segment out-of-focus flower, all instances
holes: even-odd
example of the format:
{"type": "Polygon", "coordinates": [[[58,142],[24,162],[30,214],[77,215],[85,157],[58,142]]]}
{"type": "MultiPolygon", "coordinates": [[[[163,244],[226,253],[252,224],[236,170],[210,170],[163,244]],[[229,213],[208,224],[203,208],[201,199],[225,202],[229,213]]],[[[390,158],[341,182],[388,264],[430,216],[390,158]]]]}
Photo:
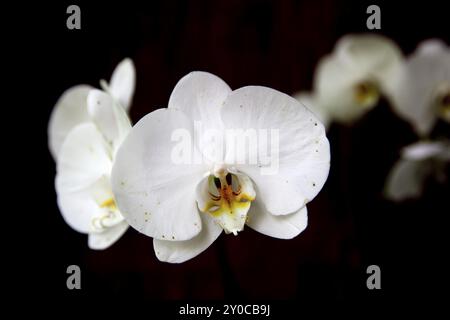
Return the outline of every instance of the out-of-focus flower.
{"type": "Polygon", "coordinates": [[[130,59],[125,59],[117,67],[113,73],[110,86],[101,81],[104,92],[84,85],[69,89],[59,100],[51,116],[49,127],[49,145],[57,164],[57,172],[55,182],[58,206],[63,217],[67,224],[77,231],[88,234],[88,244],[91,249],[105,249],[117,241],[127,229],[128,225],[118,209],[112,192],[110,180],[112,166],[119,146],[131,129],[131,124],[126,112],[129,108],[132,95],[134,91],[135,75],[134,65],[130,59]]]}
{"type": "Polygon", "coordinates": [[[113,195],[110,181],[111,171],[116,152],[121,143],[131,129],[131,124],[124,110],[113,97],[102,91],[94,89],[89,92],[87,99],[87,114],[90,120],[77,125],[69,132],[60,149],[57,161],[57,172],[55,184],[59,209],[66,223],[79,232],[88,234],[88,244],[91,249],[105,249],[117,241],[127,229],[128,225],[118,209],[113,195]]]}
{"type": "MultiPolygon", "coordinates": [[[[48,143],[52,156],[56,161],[60,148],[69,132],[77,125],[81,123],[90,122],[91,120],[87,110],[87,97],[92,87],[88,85],[77,85],[65,91],[59,99],[52,111],[48,127],[48,143]]],[[[135,71],[133,63],[130,59],[126,58],[118,64],[111,77],[109,86],[106,81],[102,80],[101,83],[102,88],[118,101],[118,102],[125,110],[129,109],[135,86],[135,71]]]]}
{"type": "Polygon", "coordinates": [[[385,95],[388,99],[390,86],[403,61],[402,53],[395,43],[382,36],[370,34],[370,35],[346,35],[338,41],[333,52],[320,61],[315,73],[312,94],[302,93],[295,96],[301,102],[308,106],[316,114],[327,123],[333,121],[344,123],[352,123],[378,104],[380,96],[385,95]]]}
{"type": "Polygon", "coordinates": [[[450,122],[450,48],[442,42],[438,40],[432,39],[424,42],[419,45],[417,49],[406,61],[398,75],[392,88],[393,101],[393,109],[402,117],[411,123],[414,129],[419,136],[428,136],[438,118],[450,122]]]}
{"type": "Polygon", "coordinates": [[[442,182],[446,181],[445,168],[450,160],[450,142],[446,140],[442,141],[420,141],[404,148],[401,153],[401,158],[398,160],[389,173],[385,187],[385,194],[387,198],[396,201],[401,201],[407,199],[419,197],[422,193],[425,182],[428,178],[433,177],[442,182]]]}
{"type": "Polygon", "coordinates": [[[328,175],[330,156],[329,145],[324,128],[315,116],[291,97],[270,88],[254,86],[245,87],[232,91],[226,83],[212,74],[201,72],[192,72],[180,80],[171,95],[167,109],[159,109],[147,115],[136,124],[119,149],[112,173],[112,185],[118,206],[130,225],[148,236],[153,237],[154,249],[159,260],[178,263],[191,259],[209,247],[223,231],[235,234],[243,230],[245,224],[257,231],[273,237],[287,239],[295,237],[306,228],[307,222],[306,204],[314,198],[321,189],[328,175]],[[254,153],[245,148],[231,148],[236,143],[246,144],[246,133],[259,132],[263,130],[277,131],[277,146],[270,146],[277,152],[278,170],[271,174],[264,174],[264,168],[269,165],[264,158],[258,157],[255,163],[247,160],[254,154],[259,154],[267,141],[258,140],[247,144],[258,149],[254,153]],[[173,157],[179,153],[173,141],[178,141],[180,130],[190,137],[187,141],[191,150],[189,161],[180,163],[175,162],[173,157]],[[212,130],[219,134],[212,139],[207,132],[212,130]],[[195,128],[199,123],[205,130],[196,133],[195,128]],[[230,138],[229,132],[243,133],[230,138]],[[218,142],[224,138],[224,145],[218,142]],[[192,159],[203,159],[197,162],[192,159]]]}

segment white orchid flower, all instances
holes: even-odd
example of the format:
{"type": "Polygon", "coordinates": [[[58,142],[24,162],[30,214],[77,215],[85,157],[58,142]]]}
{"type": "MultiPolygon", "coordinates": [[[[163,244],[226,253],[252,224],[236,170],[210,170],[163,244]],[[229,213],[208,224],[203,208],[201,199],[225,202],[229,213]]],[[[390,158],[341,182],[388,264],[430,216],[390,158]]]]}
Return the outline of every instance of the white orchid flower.
{"type": "MultiPolygon", "coordinates": [[[[87,109],[87,97],[92,87],[88,85],[77,85],[65,91],[59,99],[53,109],[51,114],[48,128],[49,148],[54,159],[56,160],[59,153],[60,148],[69,132],[76,126],[81,123],[91,122],[87,109]]],[[[135,86],[135,69],[131,59],[127,58],[118,64],[113,73],[109,85],[105,81],[101,81],[102,88],[118,101],[127,112],[130,106],[135,86]]]]}
{"type": "Polygon", "coordinates": [[[110,182],[111,171],[117,150],[123,140],[131,129],[131,124],[123,108],[108,94],[102,91],[94,89],[88,94],[87,108],[91,121],[82,123],[73,128],[68,134],[60,149],[57,162],[57,173],[55,183],[57,195],[57,201],[61,214],[68,225],[79,232],[88,234],[88,244],[91,249],[105,249],[114,243],[127,230],[128,226],[116,205],[110,182]]]}
{"type": "Polygon", "coordinates": [[[309,94],[302,94],[295,97],[304,103],[309,103],[311,110],[327,122],[335,121],[342,123],[352,123],[377,105],[381,95],[389,96],[389,88],[402,62],[402,53],[395,43],[388,39],[378,35],[371,34],[367,35],[346,35],[338,41],[333,52],[320,61],[315,74],[313,84],[313,92],[309,94]]]}
{"type": "Polygon", "coordinates": [[[306,204],[314,198],[321,189],[328,175],[330,160],[329,144],[323,126],[311,112],[287,95],[266,87],[251,86],[232,91],[226,83],[214,75],[203,72],[192,72],[180,80],[171,95],[167,109],[159,109],[147,115],[136,124],[119,149],[112,173],[112,187],[119,208],[130,225],[142,233],[153,238],[154,249],[159,260],[174,263],[183,262],[194,257],[209,247],[222,232],[237,234],[246,225],[266,235],[283,239],[293,238],[303,231],[307,224],[307,213],[306,204]],[[254,130],[268,130],[278,137],[277,146],[271,145],[273,151],[278,151],[278,173],[270,174],[264,171],[269,165],[266,159],[258,157],[255,163],[233,160],[251,158],[251,151],[238,153],[231,147],[236,141],[260,151],[267,141],[258,140],[253,144],[242,135],[237,135],[235,141],[226,133],[233,132],[254,132],[254,130]],[[180,132],[188,133],[189,139],[184,141],[192,146],[187,162],[175,162],[173,157],[179,154],[180,132]],[[213,129],[221,134],[213,139],[205,133],[213,129]],[[198,134],[194,128],[200,123],[204,129],[198,134]],[[219,144],[220,137],[225,137],[225,144],[219,144]]]}
{"type": "MultiPolygon", "coordinates": [[[[78,115],[83,114],[83,121],[74,125],[66,135],[63,143],[55,149],[57,155],[57,172],[55,182],[58,206],[63,217],[67,224],[75,230],[82,233],[88,234],[88,246],[92,249],[100,250],[108,248],[124,234],[128,226],[116,205],[112,191],[110,178],[112,166],[119,146],[131,129],[131,124],[125,110],[122,106],[123,102],[129,103],[134,87],[134,68],[130,60],[125,60],[113,74],[110,90],[105,84],[103,85],[108,92],[92,89],[86,93],[86,101],[81,101],[79,106],[72,104],[61,104],[63,109],[59,111],[56,119],[61,120],[66,119],[72,113],[78,115]],[[119,101],[118,97],[127,99],[119,101]],[[122,80],[118,79],[117,76],[122,76],[122,80]],[[82,107],[87,110],[81,111],[82,107]],[[110,94],[115,91],[115,95],[110,94]]],[[[58,123],[54,128],[63,129],[62,123],[58,123]]],[[[57,132],[62,133],[65,129],[57,132]]]]}
{"type": "Polygon", "coordinates": [[[409,57],[399,73],[393,87],[394,110],[403,118],[411,123],[414,129],[419,136],[426,136],[430,133],[438,118],[450,122],[450,48],[442,42],[438,40],[432,39],[421,43],[413,54],[409,57]]]}
{"type": "Polygon", "coordinates": [[[422,193],[425,182],[429,177],[434,177],[439,181],[445,181],[445,166],[450,160],[450,141],[420,141],[404,148],[401,153],[401,157],[392,168],[388,176],[385,188],[385,193],[386,197],[394,201],[400,201],[419,197],[422,193]]]}

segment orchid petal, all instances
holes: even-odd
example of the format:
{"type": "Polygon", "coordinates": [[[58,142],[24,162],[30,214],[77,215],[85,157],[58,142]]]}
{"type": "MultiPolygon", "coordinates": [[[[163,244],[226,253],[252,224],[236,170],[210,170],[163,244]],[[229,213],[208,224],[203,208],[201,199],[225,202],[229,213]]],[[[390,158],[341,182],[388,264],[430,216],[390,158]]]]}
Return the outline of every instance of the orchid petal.
{"type": "Polygon", "coordinates": [[[109,89],[111,94],[120,104],[127,112],[130,107],[135,88],[135,82],[136,74],[135,69],[132,59],[126,58],[119,63],[113,73],[110,80],[109,89]]]}
{"type": "Polygon", "coordinates": [[[180,80],[175,87],[169,99],[168,108],[179,110],[183,112],[193,121],[197,121],[201,122],[205,129],[210,128],[221,129],[222,127],[220,120],[220,110],[226,98],[231,91],[228,85],[220,78],[212,74],[205,72],[191,72],[180,80]]]}
{"type": "Polygon", "coordinates": [[[373,77],[382,87],[393,78],[398,71],[403,58],[400,48],[391,40],[382,36],[374,34],[361,34],[359,35],[347,35],[341,38],[336,45],[335,53],[344,64],[350,69],[355,72],[373,77]]]}
{"type": "Polygon", "coordinates": [[[124,221],[116,225],[106,229],[102,232],[98,233],[90,233],[88,236],[88,245],[90,249],[97,250],[102,250],[106,249],[115,243],[127,230],[129,225],[124,221]]]}
{"type": "Polygon", "coordinates": [[[307,226],[308,217],[307,216],[307,210],[306,206],[303,207],[296,212],[287,215],[275,216],[268,212],[260,199],[256,199],[253,203],[248,213],[248,218],[247,225],[256,231],[271,237],[282,239],[292,239],[304,231],[307,226]]]}
{"type": "Polygon", "coordinates": [[[294,98],[272,89],[264,87],[250,86],[233,91],[228,97],[222,109],[222,118],[227,129],[235,129],[244,133],[233,137],[227,136],[227,162],[234,163],[236,157],[245,160],[235,165],[238,171],[249,176],[259,189],[257,196],[263,201],[268,211],[276,215],[283,215],[295,212],[315,197],[325,183],[328,175],[330,163],[330,150],[324,127],[314,115],[294,98]],[[244,150],[237,150],[235,142],[240,139],[245,139],[245,133],[253,133],[260,135],[255,143],[248,143],[244,150]],[[254,153],[258,153],[256,160],[254,153]]]}
{"type": "Polygon", "coordinates": [[[198,151],[192,147],[193,127],[192,121],[182,112],[174,109],[159,109],[142,118],[132,129],[118,150],[112,172],[112,187],[119,209],[130,225],[139,231],[156,239],[165,240],[188,240],[196,236],[201,231],[201,223],[196,204],[196,186],[200,181],[207,170],[204,165],[193,164],[194,158],[198,156],[198,151]],[[175,159],[179,154],[176,147],[180,144],[187,147],[189,159],[185,162],[175,159]],[[175,141],[178,133],[187,135],[187,140],[175,141]]]}
{"type": "Polygon", "coordinates": [[[402,67],[396,78],[395,84],[392,87],[393,107],[397,114],[412,124],[413,128],[419,136],[427,136],[432,129],[438,118],[438,111],[436,107],[436,101],[441,93],[445,93],[450,94],[450,49],[443,44],[433,40],[422,43],[416,51],[410,56],[402,67]]]}
{"type": "Polygon", "coordinates": [[[171,241],[154,239],[153,243],[154,245],[154,250],[158,259],[161,261],[173,263],[181,263],[193,258],[205,250],[218,238],[222,231],[222,228],[215,223],[213,219],[204,213],[200,214],[202,221],[202,229],[200,233],[192,239],[184,241],[171,241]]]}
{"type": "Polygon", "coordinates": [[[384,192],[389,199],[396,201],[401,201],[406,199],[415,198],[421,195],[424,187],[425,179],[429,176],[432,171],[432,168],[429,161],[418,161],[406,159],[400,159],[395,164],[388,175],[388,176],[384,192]]]}
{"type": "Polygon", "coordinates": [[[56,184],[57,192],[72,192],[87,188],[103,176],[109,176],[112,168],[112,164],[109,147],[104,140],[101,134],[93,123],[83,123],[74,128],[68,135],[62,146],[57,164],[57,169],[56,184]]]}
{"type": "Polygon", "coordinates": [[[220,116],[220,110],[226,98],[231,91],[229,87],[223,80],[216,76],[206,72],[191,72],[180,80],[175,87],[170,97],[168,107],[171,109],[176,109],[185,113],[194,122],[196,133],[196,144],[205,159],[208,159],[211,163],[223,161],[223,150],[224,146],[219,142],[224,141],[220,135],[223,125],[220,116]]]}
{"type": "Polygon", "coordinates": [[[87,103],[88,111],[91,117],[105,138],[115,150],[119,147],[123,140],[131,129],[131,123],[126,113],[115,101],[110,95],[100,90],[94,89],[89,92],[87,103]]]}
{"type": "Polygon", "coordinates": [[[88,187],[74,191],[63,190],[58,184],[58,179],[56,186],[57,196],[57,201],[61,214],[68,225],[78,232],[85,233],[104,231],[106,228],[99,228],[95,225],[95,221],[109,216],[113,214],[116,218],[113,225],[121,222],[125,219],[116,211],[112,213],[109,206],[104,204],[114,203],[113,197],[109,181],[109,176],[102,176],[88,187]]]}
{"type": "Polygon", "coordinates": [[[316,116],[322,123],[325,127],[326,128],[328,128],[329,124],[330,124],[331,120],[330,114],[328,113],[327,109],[323,108],[319,103],[317,103],[315,95],[311,93],[303,92],[301,92],[293,96],[298,101],[316,115],[316,116]]]}
{"type": "Polygon", "coordinates": [[[402,153],[402,157],[411,160],[417,160],[415,161],[423,160],[434,157],[441,158],[445,158],[446,153],[448,156],[449,149],[449,145],[444,143],[445,142],[437,141],[432,142],[426,141],[420,141],[403,148],[402,153]]]}
{"type": "Polygon", "coordinates": [[[86,107],[88,94],[92,87],[85,85],[78,85],[66,90],[61,96],[54,107],[49,120],[48,131],[49,148],[54,159],[56,160],[62,145],[68,133],[77,125],[84,122],[90,121],[86,107]]]}

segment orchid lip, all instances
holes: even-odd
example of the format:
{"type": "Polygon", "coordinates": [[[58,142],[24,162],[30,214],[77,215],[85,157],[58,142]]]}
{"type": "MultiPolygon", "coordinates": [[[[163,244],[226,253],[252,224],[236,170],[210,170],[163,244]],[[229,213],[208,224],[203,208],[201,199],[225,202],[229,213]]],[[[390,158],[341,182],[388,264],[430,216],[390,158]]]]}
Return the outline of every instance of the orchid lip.
{"type": "Polygon", "coordinates": [[[226,233],[233,233],[234,235],[243,230],[244,226],[247,221],[247,213],[251,205],[251,202],[255,199],[253,186],[249,178],[239,173],[233,173],[232,169],[228,169],[222,165],[217,165],[207,178],[207,188],[203,190],[203,196],[206,200],[203,206],[199,207],[200,211],[211,216],[219,226],[223,228],[226,233]]]}
{"type": "Polygon", "coordinates": [[[111,197],[101,202],[99,205],[100,208],[105,209],[105,212],[92,218],[91,224],[93,228],[93,232],[102,232],[109,228],[113,227],[122,222],[124,219],[118,210],[115,200],[111,197]]]}

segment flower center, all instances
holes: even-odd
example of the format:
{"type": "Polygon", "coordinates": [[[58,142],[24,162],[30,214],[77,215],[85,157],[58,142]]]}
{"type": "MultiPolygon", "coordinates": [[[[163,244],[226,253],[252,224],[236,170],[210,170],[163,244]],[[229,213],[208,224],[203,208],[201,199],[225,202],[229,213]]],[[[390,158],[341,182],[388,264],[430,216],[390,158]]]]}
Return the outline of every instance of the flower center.
{"type": "Polygon", "coordinates": [[[238,232],[242,231],[247,220],[247,213],[250,208],[252,202],[255,198],[255,192],[251,180],[246,176],[240,173],[232,173],[225,169],[221,168],[218,170],[214,170],[214,174],[209,175],[207,179],[207,186],[203,191],[206,195],[202,206],[199,206],[200,211],[211,215],[219,225],[223,228],[226,233],[232,233],[236,236],[238,232]]]}
{"type": "Polygon", "coordinates": [[[102,232],[107,229],[115,226],[124,220],[124,219],[118,210],[116,203],[113,197],[111,197],[106,199],[99,203],[98,202],[99,207],[103,209],[101,214],[94,217],[91,222],[94,230],[94,232],[102,232]]]}
{"type": "Polygon", "coordinates": [[[380,94],[377,86],[374,82],[370,81],[362,81],[354,86],[354,97],[358,104],[364,107],[368,107],[373,105],[378,101],[379,97],[380,94]]]}

